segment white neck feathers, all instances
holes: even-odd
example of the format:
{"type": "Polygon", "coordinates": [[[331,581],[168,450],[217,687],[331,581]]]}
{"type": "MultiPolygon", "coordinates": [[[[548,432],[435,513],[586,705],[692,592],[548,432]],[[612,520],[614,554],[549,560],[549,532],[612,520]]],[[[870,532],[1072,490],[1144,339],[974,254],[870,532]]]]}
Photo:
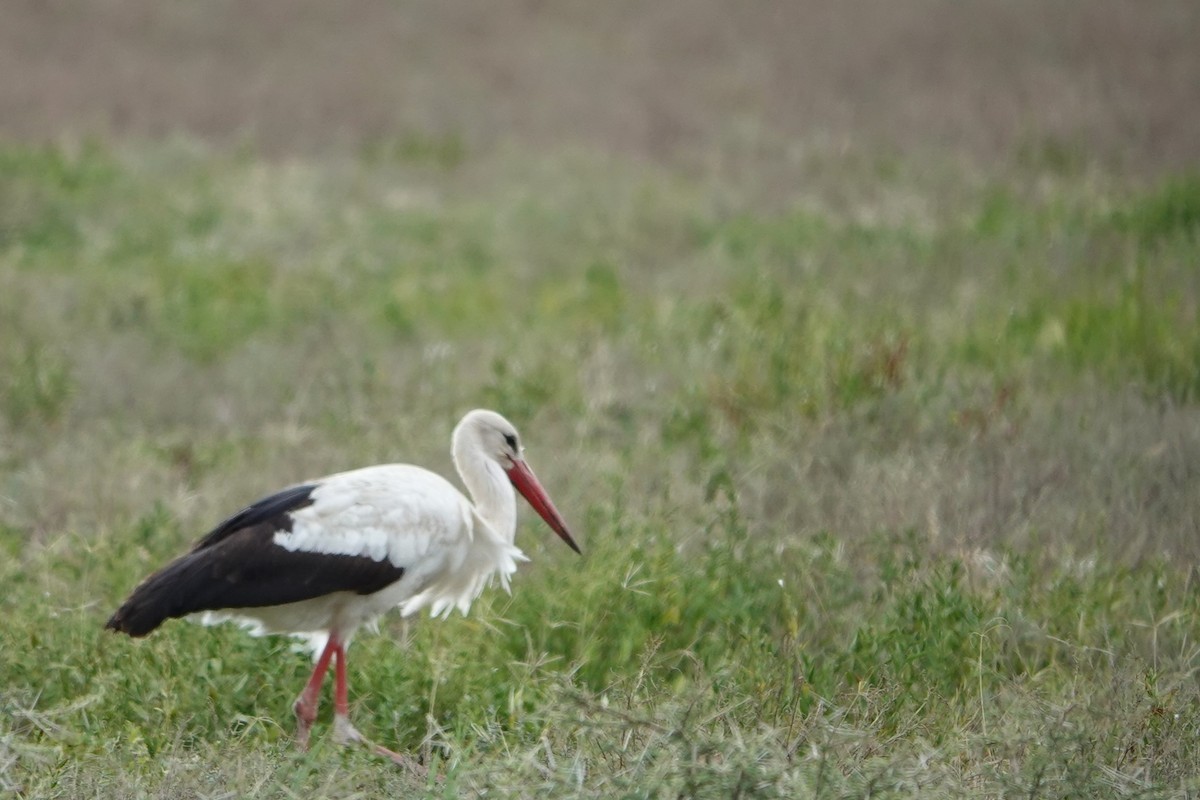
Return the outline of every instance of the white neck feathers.
{"type": "Polygon", "coordinates": [[[514,542],[516,526],[516,504],[515,493],[511,483],[498,462],[483,452],[476,431],[469,425],[460,424],[454,431],[452,450],[454,461],[459,474],[471,497],[477,513],[502,540],[510,544],[514,542]]]}

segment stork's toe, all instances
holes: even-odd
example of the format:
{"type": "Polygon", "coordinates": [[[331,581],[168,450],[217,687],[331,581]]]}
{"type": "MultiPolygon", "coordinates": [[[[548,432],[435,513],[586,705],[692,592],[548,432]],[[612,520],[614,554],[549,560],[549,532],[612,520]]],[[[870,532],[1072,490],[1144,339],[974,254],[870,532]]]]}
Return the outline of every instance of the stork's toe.
{"type": "Polygon", "coordinates": [[[332,738],[339,745],[359,744],[364,745],[378,755],[390,760],[398,766],[419,777],[424,777],[427,773],[427,768],[420,763],[417,759],[409,755],[397,752],[376,744],[365,738],[351,723],[347,715],[335,715],[332,738]]]}
{"type": "Polygon", "coordinates": [[[333,734],[332,734],[334,742],[340,745],[354,744],[367,742],[362,735],[351,723],[348,716],[342,715],[335,715],[334,719],[333,734]]]}

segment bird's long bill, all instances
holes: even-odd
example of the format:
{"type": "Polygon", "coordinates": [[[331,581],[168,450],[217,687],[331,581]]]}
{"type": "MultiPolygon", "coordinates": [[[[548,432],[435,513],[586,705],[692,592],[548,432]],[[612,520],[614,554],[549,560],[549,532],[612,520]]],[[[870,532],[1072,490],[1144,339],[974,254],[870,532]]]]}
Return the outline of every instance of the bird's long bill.
{"type": "Polygon", "coordinates": [[[565,522],[531,469],[524,460],[516,460],[508,470],[507,474],[514,486],[553,530],[576,552],[581,554],[581,550],[570,535],[565,522]]]}

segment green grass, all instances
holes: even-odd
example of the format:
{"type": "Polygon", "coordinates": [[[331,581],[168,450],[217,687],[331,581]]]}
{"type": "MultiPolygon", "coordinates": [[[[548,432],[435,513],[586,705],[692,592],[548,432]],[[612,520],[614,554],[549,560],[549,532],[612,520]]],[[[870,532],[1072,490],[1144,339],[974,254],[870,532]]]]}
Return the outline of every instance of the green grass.
{"type": "Polygon", "coordinates": [[[518,539],[535,560],[517,575],[513,596],[489,592],[465,619],[385,623],[351,650],[352,703],[359,727],[382,742],[422,754],[438,776],[427,795],[642,797],[1185,797],[1200,791],[1200,606],[1195,589],[1200,451],[1200,235],[1195,176],[1135,187],[1043,153],[988,176],[847,157],[822,164],[793,208],[741,200],[702,180],[578,154],[475,156],[459,142],[414,139],[381,144],[356,161],[272,162],[165,145],[133,153],[102,148],[0,148],[0,626],[0,791],[24,797],[374,796],[419,791],[423,784],[362,752],[334,748],[324,708],[311,754],[292,752],[290,707],[310,664],[285,641],[173,622],[143,642],[102,634],[105,617],[133,585],[232,509],[283,484],[357,465],[404,459],[449,473],[448,433],[461,412],[479,404],[498,408],[522,427],[534,463],[583,543],[579,560],[525,513],[518,539]]]}

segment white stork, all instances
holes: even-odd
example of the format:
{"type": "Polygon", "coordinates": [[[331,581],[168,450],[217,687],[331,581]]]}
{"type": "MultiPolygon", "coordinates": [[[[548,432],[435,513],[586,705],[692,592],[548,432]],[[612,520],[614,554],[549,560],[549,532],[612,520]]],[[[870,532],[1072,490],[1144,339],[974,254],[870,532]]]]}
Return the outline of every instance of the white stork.
{"type": "MultiPolygon", "coordinates": [[[[345,652],[356,629],[396,606],[405,617],[429,606],[432,615],[448,616],[455,607],[466,615],[472,601],[497,576],[506,591],[518,562],[528,559],[514,543],[516,520],[515,486],[553,530],[576,552],[580,552],[564,521],[525,460],[518,434],[513,425],[494,411],[473,410],[462,419],[453,432],[452,451],[456,467],[471,496],[470,501],[443,477],[419,467],[400,464],[379,465],[341,473],[292,487],[254,503],[218,525],[186,554],[144,580],[108,621],[105,628],[141,638],[167,620],[199,613],[203,623],[237,619],[261,633],[286,633],[308,638],[317,656],[312,675],[294,705],[299,746],[306,749],[326,670],[335,656],[334,740],[341,743],[366,741],[349,721],[345,652]]],[[[377,746],[375,750],[411,767],[410,759],[377,746]]]]}

